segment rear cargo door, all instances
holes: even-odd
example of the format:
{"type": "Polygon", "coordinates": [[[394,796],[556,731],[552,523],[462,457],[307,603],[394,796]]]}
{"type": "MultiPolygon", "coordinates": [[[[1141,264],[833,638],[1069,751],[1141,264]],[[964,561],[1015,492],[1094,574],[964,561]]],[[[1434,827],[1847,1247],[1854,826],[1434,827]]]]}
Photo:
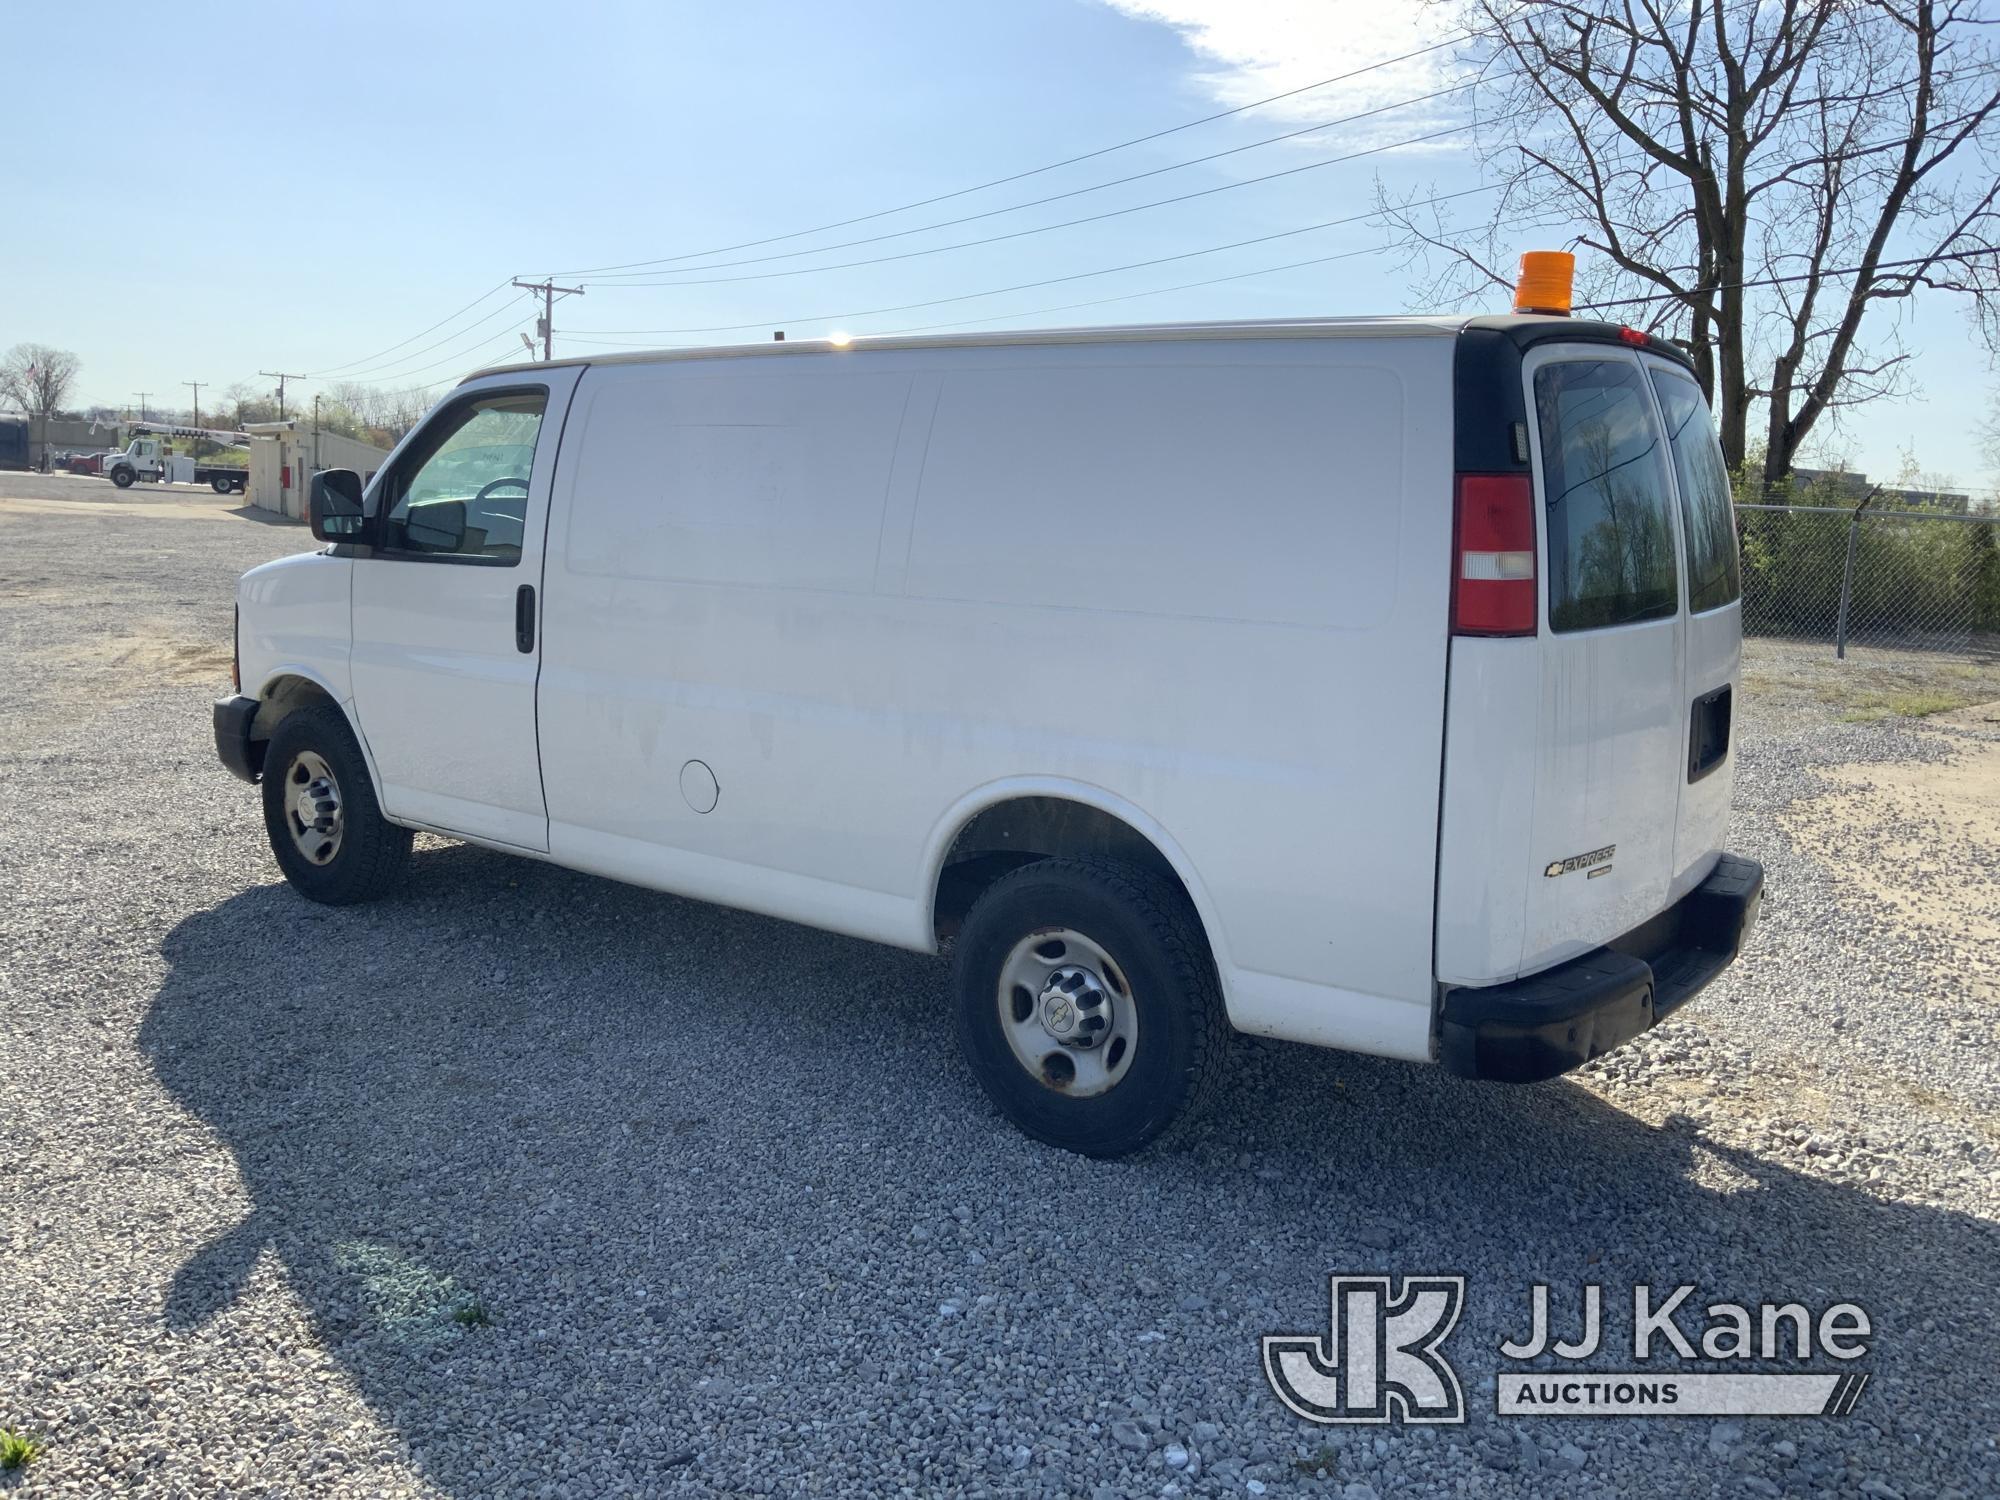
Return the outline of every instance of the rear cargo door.
{"type": "Polygon", "coordinates": [[[1672,461],[1683,537],[1683,570],[1687,611],[1684,690],[1689,716],[1680,800],[1672,896],[1677,899],[1702,879],[1726,837],[1734,769],[1733,738],[1741,655],[1740,571],[1732,496],[1727,469],[1701,389],[1685,370],[1661,359],[1641,358],[1656,395],[1672,461]]]}
{"type": "Polygon", "coordinates": [[[1524,972],[1566,959],[1635,927],[1668,904],[1674,883],[1679,809],[1687,738],[1687,629],[1681,605],[1681,547],[1670,454],[1648,373],[1633,350],[1610,345],[1567,345],[1534,350],[1524,364],[1542,556],[1543,620],[1534,807],[1522,960],[1524,972]]]}

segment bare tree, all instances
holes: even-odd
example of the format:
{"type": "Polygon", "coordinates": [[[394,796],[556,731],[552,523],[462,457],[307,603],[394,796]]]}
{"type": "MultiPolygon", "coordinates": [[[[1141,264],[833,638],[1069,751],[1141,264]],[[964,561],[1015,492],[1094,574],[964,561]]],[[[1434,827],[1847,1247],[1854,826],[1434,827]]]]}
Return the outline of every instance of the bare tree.
{"type": "Polygon", "coordinates": [[[382,425],[398,441],[419,422],[435,402],[436,394],[432,387],[412,386],[387,393],[381,409],[382,425]]]}
{"type": "Polygon", "coordinates": [[[1478,164],[1500,191],[1490,223],[1459,227],[1433,206],[1377,192],[1382,213],[1429,275],[1419,294],[1430,302],[1462,302],[1510,284],[1507,250],[1558,234],[1580,249],[1579,304],[1685,342],[1716,413],[1725,455],[1734,470],[1752,454],[1752,422],[1762,406],[1764,479],[1783,480],[1817,422],[1832,411],[1902,389],[1909,356],[1899,337],[1897,309],[1920,287],[1963,293],[1992,343],[2000,336],[2000,184],[1994,158],[2000,71],[1977,0],[1451,0],[1472,36],[1468,62],[1484,86],[1473,136],[1478,164]]]}
{"type": "Polygon", "coordinates": [[[279,420],[276,398],[266,389],[246,380],[238,380],[223,390],[217,416],[226,419],[226,425],[240,429],[248,423],[279,420]]]}
{"type": "Polygon", "coordinates": [[[30,415],[46,418],[61,410],[81,368],[81,359],[71,352],[36,343],[22,343],[14,346],[0,363],[0,399],[19,408],[30,415]]]}

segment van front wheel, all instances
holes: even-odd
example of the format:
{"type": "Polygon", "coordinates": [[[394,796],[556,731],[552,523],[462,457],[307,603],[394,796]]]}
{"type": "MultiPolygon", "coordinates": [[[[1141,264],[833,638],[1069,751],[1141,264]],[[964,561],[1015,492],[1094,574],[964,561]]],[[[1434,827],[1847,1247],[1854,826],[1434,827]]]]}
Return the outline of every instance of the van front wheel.
{"type": "Polygon", "coordinates": [[[996,882],[973,904],[956,941],[953,973],[958,1037],[962,1053],[991,1100],[1021,1131],[1046,1143],[1093,1157],[1115,1157],[1134,1152],[1195,1113],[1226,1047],[1226,1025],[1211,957],[1197,917],[1182,892],[1167,880],[1136,866],[1104,858],[1061,858],[1026,865],[996,882]]]}
{"type": "Polygon", "coordinates": [[[331,906],[375,900],[401,878],[411,847],[412,833],[383,819],[360,747],[340,710],[329,702],[296,710],[281,721],[266,748],[262,793],[267,833],[275,857],[288,882],[306,898],[331,906]]]}

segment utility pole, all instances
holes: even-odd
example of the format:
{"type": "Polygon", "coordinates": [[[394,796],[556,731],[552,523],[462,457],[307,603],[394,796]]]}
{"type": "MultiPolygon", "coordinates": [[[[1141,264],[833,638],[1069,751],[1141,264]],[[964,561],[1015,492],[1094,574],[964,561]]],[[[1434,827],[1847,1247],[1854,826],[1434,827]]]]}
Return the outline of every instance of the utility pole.
{"type": "Polygon", "coordinates": [[[151,392],[140,391],[132,393],[139,399],[141,406],[141,422],[149,421],[149,414],[146,402],[151,392]]]}
{"type": "Polygon", "coordinates": [[[285,383],[288,379],[303,380],[309,378],[304,375],[259,370],[259,374],[271,378],[275,378],[278,383],[277,389],[278,421],[285,421],[285,383]]]}
{"type": "MultiPolygon", "coordinates": [[[[183,385],[191,387],[193,391],[193,416],[191,426],[198,428],[200,424],[199,391],[203,383],[196,381],[183,381],[183,385]]],[[[190,439],[190,453],[198,460],[201,453],[199,436],[190,439]]],[[[163,442],[163,451],[166,446],[163,442]]]]}
{"type": "Polygon", "coordinates": [[[542,335],[544,360],[552,360],[552,310],[553,300],[556,295],[584,295],[584,287],[568,288],[557,287],[551,282],[536,283],[523,281],[517,278],[511,283],[519,288],[543,294],[544,312],[537,330],[542,335]]]}

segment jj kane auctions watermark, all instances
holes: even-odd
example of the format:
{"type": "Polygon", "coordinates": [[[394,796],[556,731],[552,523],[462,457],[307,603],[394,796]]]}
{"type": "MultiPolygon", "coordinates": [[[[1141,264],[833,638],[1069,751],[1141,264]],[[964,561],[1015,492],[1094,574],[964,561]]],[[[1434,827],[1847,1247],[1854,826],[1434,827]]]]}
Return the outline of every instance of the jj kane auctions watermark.
{"type": "MultiPolygon", "coordinates": [[[[1631,1289],[1625,1344],[1607,1344],[1606,1297],[1601,1284],[1583,1285],[1574,1337],[1557,1336],[1547,1283],[1530,1288],[1525,1335],[1501,1340],[1497,1351],[1506,1362],[1496,1379],[1496,1413],[1505,1416],[1613,1416],[1847,1415],[1870,1378],[1851,1364],[1867,1355],[1874,1329],[1866,1309],[1847,1301],[1815,1309],[1802,1302],[1698,1302],[1695,1285],[1657,1288],[1642,1282],[1631,1289]],[[1823,1360],[1837,1363],[1828,1371],[1688,1368],[1696,1360],[1715,1367],[1823,1360]],[[1586,1362],[1621,1363],[1628,1349],[1633,1368],[1578,1368],[1586,1362]]],[[[1330,1277],[1331,1319],[1325,1334],[1266,1336],[1262,1341],[1263,1372],[1284,1406],[1311,1422],[1447,1424],[1466,1421],[1465,1399],[1457,1372],[1443,1350],[1465,1309],[1466,1277],[1453,1275],[1388,1276],[1359,1274],[1330,1277]]]]}

